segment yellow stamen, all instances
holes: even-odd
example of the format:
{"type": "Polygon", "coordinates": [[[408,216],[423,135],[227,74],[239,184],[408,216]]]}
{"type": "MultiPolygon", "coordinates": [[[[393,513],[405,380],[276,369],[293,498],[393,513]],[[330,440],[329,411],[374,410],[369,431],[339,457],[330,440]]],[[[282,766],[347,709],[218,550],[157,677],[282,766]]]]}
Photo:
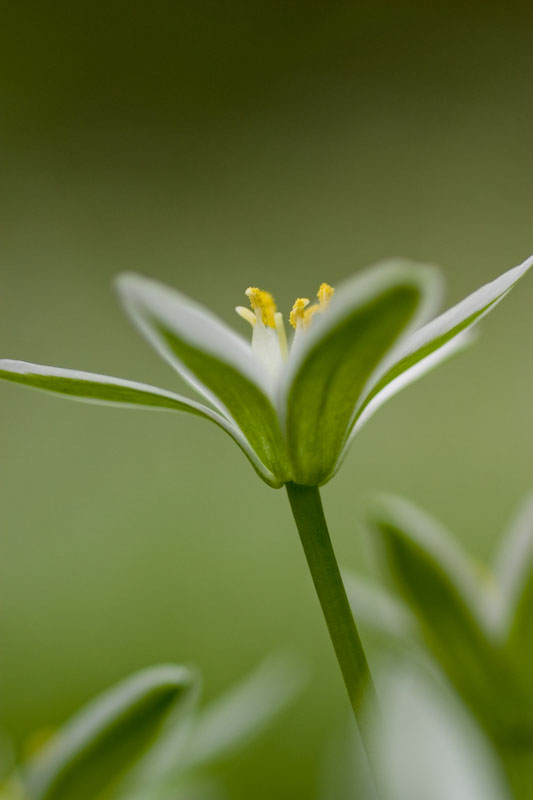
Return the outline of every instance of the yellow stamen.
{"type": "Polygon", "coordinates": [[[321,312],[323,309],[320,304],[315,303],[315,304],[309,306],[305,309],[303,322],[305,327],[306,327],[311,323],[312,319],[317,312],[321,312]]]}
{"type": "Polygon", "coordinates": [[[319,288],[317,295],[321,309],[321,310],[325,310],[331,301],[335,291],[335,289],[326,283],[322,283],[319,288]]]}
{"type": "Polygon", "coordinates": [[[298,298],[293,307],[290,318],[291,325],[296,328],[298,326],[305,328],[309,326],[314,316],[318,312],[323,313],[328,307],[334,294],[335,289],[326,283],[322,283],[317,293],[318,300],[319,302],[309,306],[309,300],[305,298],[298,298]]]}
{"type": "Polygon", "coordinates": [[[246,290],[246,294],[250,301],[251,307],[258,318],[260,318],[264,325],[274,328],[276,327],[275,320],[275,316],[277,309],[273,296],[268,292],[259,289],[255,287],[250,287],[246,290]]]}
{"type": "Polygon", "coordinates": [[[247,321],[253,327],[256,323],[256,317],[254,313],[248,308],[241,306],[236,306],[235,310],[237,314],[247,321]]]}
{"type": "Polygon", "coordinates": [[[308,298],[298,298],[295,302],[291,311],[289,319],[291,325],[296,329],[299,324],[303,324],[305,317],[305,310],[309,303],[310,302],[308,298]]]}

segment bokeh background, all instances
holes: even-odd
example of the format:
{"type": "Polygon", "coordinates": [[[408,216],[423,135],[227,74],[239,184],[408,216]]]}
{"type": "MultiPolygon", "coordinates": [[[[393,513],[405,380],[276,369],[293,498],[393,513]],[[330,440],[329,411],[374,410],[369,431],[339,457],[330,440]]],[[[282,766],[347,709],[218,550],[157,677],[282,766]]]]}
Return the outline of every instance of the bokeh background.
{"type": "MultiPolygon", "coordinates": [[[[1,355],[114,374],[181,389],[178,380],[135,333],[119,310],[110,284],[116,272],[133,269],[175,285],[242,329],[233,309],[250,283],[270,288],[285,310],[297,294],[311,294],[322,280],[336,282],[380,258],[398,254],[443,265],[450,303],[533,252],[533,5],[514,2],[379,3],[153,2],[22,2],[3,2],[0,35],[1,158],[0,339],[1,355]]],[[[344,692],[283,494],[263,486],[227,436],[189,417],[88,407],[3,384],[0,388],[0,719],[19,743],[33,730],[58,723],[92,694],[136,668],[160,661],[192,662],[202,668],[207,698],[229,685],[271,651],[288,646],[302,652],[314,667],[310,689],[269,734],[225,771],[234,800],[313,798],[323,746],[347,713],[344,692]]],[[[364,429],[340,473],[323,493],[340,561],[363,572],[375,570],[372,546],[361,525],[365,501],[375,489],[404,494],[444,520],[475,554],[489,558],[506,518],[533,481],[532,280],[528,277],[484,324],[479,345],[391,402],[364,429]]]]}

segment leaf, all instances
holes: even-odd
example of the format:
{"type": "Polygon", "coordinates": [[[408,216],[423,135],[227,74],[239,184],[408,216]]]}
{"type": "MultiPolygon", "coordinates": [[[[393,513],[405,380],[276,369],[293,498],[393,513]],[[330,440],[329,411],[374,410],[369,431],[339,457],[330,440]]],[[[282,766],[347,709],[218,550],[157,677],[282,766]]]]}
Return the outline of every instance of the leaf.
{"type": "Polygon", "coordinates": [[[277,418],[269,394],[269,386],[264,375],[253,358],[250,345],[205,309],[179,293],[154,281],[132,274],[119,276],[117,287],[125,309],[136,326],[161,355],[166,359],[193,388],[200,392],[240,429],[261,461],[276,478],[279,486],[290,476],[285,446],[277,418]]]}
{"type": "Polygon", "coordinates": [[[126,800],[154,800],[181,797],[192,780],[195,787],[198,776],[202,777],[208,767],[234,753],[250,743],[274,720],[302,688],[307,676],[307,672],[300,660],[288,655],[280,655],[266,660],[252,673],[187,721],[187,725],[166,737],[162,737],[148,758],[144,760],[136,776],[138,780],[135,793],[131,798],[129,792],[126,800]]]}
{"type": "Polygon", "coordinates": [[[504,637],[506,651],[511,659],[518,678],[528,693],[531,702],[533,695],[533,518],[533,495],[530,494],[524,501],[514,522],[511,527],[500,552],[496,566],[502,598],[501,631],[504,637]]]}
{"type": "Polygon", "coordinates": [[[497,557],[494,569],[502,603],[501,616],[501,623],[502,633],[508,633],[507,629],[513,624],[513,619],[518,612],[523,595],[527,590],[528,582],[533,579],[533,494],[528,494],[524,500],[506,534],[497,557]]]}
{"type": "Polygon", "coordinates": [[[378,681],[384,717],[381,724],[376,718],[375,736],[381,800],[491,800],[512,800],[495,756],[487,740],[453,694],[429,679],[427,674],[411,665],[397,662],[380,675],[378,681]]]}
{"type": "Polygon", "coordinates": [[[194,769],[226,757],[249,743],[265,729],[286,707],[302,689],[307,677],[307,670],[297,658],[285,656],[268,658],[260,667],[212,703],[195,718],[183,756],[183,764],[186,769],[194,769]]]}
{"type": "Polygon", "coordinates": [[[13,777],[5,783],[0,784],[0,800],[28,800],[27,796],[23,791],[16,777],[13,777]]]}
{"type": "Polygon", "coordinates": [[[2,783],[9,775],[12,771],[15,763],[14,758],[14,749],[13,744],[3,729],[0,728],[0,788],[2,783]]]}
{"type": "Polygon", "coordinates": [[[352,421],[352,438],[360,428],[386,400],[434,367],[443,360],[466,346],[470,341],[467,331],[493,309],[509,292],[515,284],[533,266],[533,256],[521,264],[509,270],[493,281],[485,285],[420,329],[402,342],[378,375],[359,405],[352,421]]]}
{"type": "Polygon", "coordinates": [[[243,451],[260,477],[272,486],[279,486],[273,475],[259,459],[239,429],[221,415],[204,405],[161,388],[123,379],[93,373],[47,366],[14,360],[4,359],[0,361],[0,379],[56,394],[75,400],[90,403],[122,407],[167,410],[189,413],[210,420],[229,434],[243,451]]]}
{"type": "Polygon", "coordinates": [[[429,517],[400,499],[385,497],[371,512],[371,525],[379,532],[385,559],[396,584],[420,621],[427,645],[452,682],[480,716],[485,717],[486,724],[499,731],[504,727],[509,728],[521,717],[523,698],[517,695],[513,680],[496,645],[489,637],[489,629],[477,604],[481,595],[475,569],[444,529],[429,517]]]}
{"type": "Polygon", "coordinates": [[[147,787],[139,792],[129,793],[122,800],[228,800],[227,794],[218,783],[210,779],[193,777],[194,778],[185,778],[164,786],[152,787],[147,787]]]}
{"type": "Polygon", "coordinates": [[[418,621],[409,608],[401,599],[376,582],[350,572],[343,571],[343,580],[354,616],[358,624],[384,637],[389,641],[398,642],[403,646],[414,643],[420,635],[420,631],[418,621]]]}
{"type": "Polygon", "coordinates": [[[287,382],[281,402],[282,415],[285,422],[295,482],[306,485],[319,485],[328,480],[343,448],[356,405],[373,373],[398,339],[419,321],[435,293],[435,274],[432,269],[407,262],[398,261],[386,263],[357,277],[338,289],[326,314],[318,315],[307,334],[291,356],[287,382]]]}
{"type": "MultiPolygon", "coordinates": [[[[328,741],[320,773],[318,800],[377,800],[376,794],[368,763],[355,722],[352,717],[347,725],[336,731],[333,737],[328,741]]],[[[380,800],[389,800],[384,797],[380,800]]]]}
{"type": "Polygon", "coordinates": [[[197,685],[197,678],[191,671],[182,667],[168,665],[156,667],[137,673],[98,697],[73,717],[27,766],[24,775],[24,783],[31,800],[96,800],[111,797],[114,790],[139,760],[154,744],[166,725],[177,724],[178,714],[189,714],[197,685]]]}

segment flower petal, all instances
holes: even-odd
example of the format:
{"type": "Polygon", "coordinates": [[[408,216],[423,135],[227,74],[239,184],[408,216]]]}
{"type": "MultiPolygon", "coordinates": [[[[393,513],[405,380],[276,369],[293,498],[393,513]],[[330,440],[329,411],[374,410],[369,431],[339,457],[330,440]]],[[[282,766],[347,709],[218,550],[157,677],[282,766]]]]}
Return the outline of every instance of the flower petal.
{"type": "Polygon", "coordinates": [[[355,423],[335,469],[336,472],[344,458],[351,442],[360,429],[387,400],[418,379],[456,354],[469,347],[478,338],[475,331],[465,331],[439,348],[406,369],[395,377],[374,395],[358,410],[355,423]]]}
{"type": "Polygon", "coordinates": [[[450,355],[466,346],[469,342],[467,331],[493,309],[504,297],[533,264],[533,256],[521,264],[509,270],[493,281],[485,285],[426,325],[418,330],[400,345],[383,368],[359,406],[352,423],[354,427],[351,438],[382,404],[401,389],[427,372],[450,355]]]}
{"type": "Polygon", "coordinates": [[[225,418],[211,409],[197,402],[157,387],[123,379],[87,372],[53,367],[6,359],[0,359],[0,379],[65,396],[71,399],[97,404],[112,405],[123,407],[171,410],[190,413],[210,420],[227,432],[245,453],[260,476],[271,486],[279,486],[272,473],[264,466],[239,429],[225,418]]]}
{"type": "Polygon", "coordinates": [[[270,388],[268,379],[253,359],[250,346],[239,336],[208,311],[176,291],[154,281],[132,274],[119,276],[117,287],[126,310],[133,322],[153,346],[180,374],[194,388],[201,393],[241,429],[262,462],[282,481],[290,478],[283,439],[280,431],[276,413],[268,396],[270,388]]]}
{"type": "Polygon", "coordinates": [[[300,337],[291,355],[286,384],[280,400],[280,413],[285,420],[295,483],[319,485],[328,479],[343,447],[355,408],[371,376],[400,336],[413,328],[433,308],[439,285],[438,277],[432,268],[403,261],[392,261],[367,271],[338,289],[327,312],[314,320],[309,331],[300,337]]]}

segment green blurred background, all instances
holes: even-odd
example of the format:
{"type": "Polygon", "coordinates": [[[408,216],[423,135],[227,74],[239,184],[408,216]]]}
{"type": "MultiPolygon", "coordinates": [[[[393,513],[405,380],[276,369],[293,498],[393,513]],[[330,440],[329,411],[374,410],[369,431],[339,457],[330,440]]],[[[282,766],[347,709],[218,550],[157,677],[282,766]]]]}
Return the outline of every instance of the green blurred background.
{"type": "MultiPolygon", "coordinates": [[[[531,3],[398,3],[34,2],[3,3],[0,39],[1,252],[0,335],[1,355],[109,373],[183,389],[172,373],[138,336],[119,310],[110,284],[117,271],[134,269],[175,285],[248,333],[233,311],[250,283],[270,288],[285,310],[297,294],[311,294],[322,280],[335,283],[367,264],[396,253],[444,266],[450,303],[533,252],[533,63],[531,3]]],[[[3,384],[0,388],[0,718],[19,742],[34,729],[59,722],[89,696],[135,668],[164,660],[194,662],[204,672],[206,696],[213,696],[273,650],[290,645],[315,664],[311,688],[269,734],[225,771],[234,800],[312,798],[322,746],[347,712],[343,689],[283,494],[264,487],[231,441],[209,425],[185,417],[88,407],[3,384]]],[[[480,556],[489,556],[505,520],[524,492],[532,487],[533,393],[531,308],[533,284],[529,277],[485,324],[479,345],[395,399],[364,429],[340,473],[323,494],[341,562],[366,571],[374,569],[372,547],[360,526],[365,500],[374,489],[400,492],[439,516],[480,556]]]]}

